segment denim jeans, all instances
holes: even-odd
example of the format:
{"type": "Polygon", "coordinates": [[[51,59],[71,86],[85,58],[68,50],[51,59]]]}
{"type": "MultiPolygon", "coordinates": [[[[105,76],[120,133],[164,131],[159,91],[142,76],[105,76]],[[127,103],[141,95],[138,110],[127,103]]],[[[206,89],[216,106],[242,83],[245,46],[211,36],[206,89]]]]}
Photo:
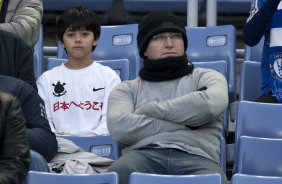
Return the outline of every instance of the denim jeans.
{"type": "Polygon", "coordinates": [[[110,166],[109,171],[113,171],[118,173],[119,177],[120,184],[128,184],[129,180],[129,177],[132,172],[138,172],[156,174],[183,175],[193,175],[204,174],[219,173],[222,178],[222,184],[228,184],[227,179],[225,174],[218,164],[209,159],[197,155],[189,154],[183,151],[176,149],[172,149],[168,148],[166,149],[145,149],[133,150],[125,154],[116,161],[110,166]]]}
{"type": "MultiPolygon", "coordinates": [[[[36,151],[30,150],[30,152],[31,162],[29,167],[29,171],[34,171],[45,172],[49,172],[49,168],[46,160],[38,153],[36,151]]],[[[26,178],[22,183],[23,184],[27,184],[26,178]]]]}
{"type": "Polygon", "coordinates": [[[45,172],[49,172],[49,168],[46,160],[38,153],[36,151],[30,150],[31,162],[29,167],[29,171],[36,171],[45,172]]]}

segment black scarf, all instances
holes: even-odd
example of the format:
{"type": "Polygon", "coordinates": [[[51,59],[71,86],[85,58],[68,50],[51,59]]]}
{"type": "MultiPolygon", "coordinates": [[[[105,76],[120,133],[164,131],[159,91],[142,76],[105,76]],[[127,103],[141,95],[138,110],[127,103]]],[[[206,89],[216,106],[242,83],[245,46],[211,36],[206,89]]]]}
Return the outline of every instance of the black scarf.
{"type": "Polygon", "coordinates": [[[139,74],[142,79],[149,81],[156,81],[154,82],[166,81],[176,79],[192,73],[194,68],[193,64],[187,60],[187,57],[185,53],[183,56],[175,57],[171,57],[162,59],[154,60],[145,59],[143,62],[144,67],[140,70],[139,74]]]}
{"type": "Polygon", "coordinates": [[[5,19],[8,7],[9,1],[10,0],[3,0],[1,9],[0,10],[0,23],[5,23],[5,19]]]}

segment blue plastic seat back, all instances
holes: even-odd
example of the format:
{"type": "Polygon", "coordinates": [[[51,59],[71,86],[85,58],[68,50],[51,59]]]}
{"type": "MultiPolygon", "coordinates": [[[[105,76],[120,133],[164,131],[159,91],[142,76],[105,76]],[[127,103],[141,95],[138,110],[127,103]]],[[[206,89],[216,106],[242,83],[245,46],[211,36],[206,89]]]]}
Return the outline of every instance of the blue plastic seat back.
{"type": "Polygon", "coordinates": [[[67,59],[57,58],[53,58],[51,57],[47,59],[46,67],[46,71],[58,66],[67,62],[67,59]]]}
{"type": "Polygon", "coordinates": [[[120,156],[120,148],[118,144],[113,140],[111,136],[107,135],[87,136],[75,136],[65,135],[61,135],[57,137],[59,137],[64,138],[70,140],[76,144],[78,146],[84,150],[84,151],[93,153],[98,156],[109,158],[115,160],[117,160],[120,156]]]}
{"type": "Polygon", "coordinates": [[[72,7],[75,6],[83,5],[84,6],[91,10],[99,12],[105,12],[110,10],[113,6],[114,0],[44,0],[43,3],[44,11],[62,11],[72,7]]]}
{"type": "Polygon", "coordinates": [[[29,171],[26,178],[25,184],[79,184],[77,183],[86,184],[118,184],[118,175],[114,172],[110,172],[91,174],[65,174],[49,173],[45,172],[29,171]]]}
{"type": "Polygon", "coordinates": [[[43,27],[41,24],[39,32],[39,36],[38,40],[35,45],[34,48],[33,57],[34,55],[33,59],[34,57],[34,62],[35,78],[38,79],[38,77],[42,74],[44,66],[43,57],[43,27]]]}
{"type": "Polygon", "coordinates": [[[163,175],[153,174],[143,173],[133,172],[130,176],[130,180],[129,184],[190,184],[188,183],[195,184],[221,184],[221,176],[218,174],[195,175],[163,175]]]}
{"type": "Polygon", "coordinates": [[[241,70],[240,88],[240,92],[239,99],[242,100],[250,101],[254,101],[260,96],[261,80],[261,63],[259,62],[249,61],[245,61],[242,63],[241,70]]]}
{"type": "Polygon", "coordinates": [[[281,184],[282,182],[282,177],[278,177],[264,176],[254,175],[238,174],[234,174],[232,177],[232,179],[231,184],[281,184]]]}
{"type": "MultiPolygon", "coordinates": [[[[99,41],[96,48],[93,53],[94,60],[108,60],[119,59],[123,58],[128,59],[129,63],[129,73],[130,71],[129,79],[134,79],[139,75],[139,71],[141,67],[141,61],[137,45],[137,40],[138,24],[125,24],[127,25],[105,26],[101,26],[101,33],[99,41]]],[[[57,58],[67,58],[67,55],[64,49],[58,43],[57,58]]]]}
{"type": "MultiPolygon", "coordinates": [[[[115,70],[117,74],[118,74],[122,81],[127,80],[129,80],[129,63],[128,59],[114,59],[112,60],[96,60],[95,62],[99,63],[105,66],[109,66],[111,69],[115,70]]],[[[55,58],[48,58],[47,61],[46,65],[46,69],[48,70],[52,69],[52,68],[60,65],[67,62],[67,59],[55,58]]]]}
{"type": "Polygon", "coordinates": [[[282,104],[261,103],[246,101],[240,101],[238,104],[237,116],[235,130],[235,146],[234,155],[235,153],[234,162],[234,170],[237,170],[238,143],[241,136],[265,137],[266,138],[277,138],[282,139],[282,125],[281,127],[282,118],[280,115],[282,107],[282,104]]]}
{"type": "Polygon", "coordinates": [[[261,137],[272,138],[282,138],[282,126],[281,124],[282,120],[282,116],[280,116],[282,107],[282,104],[262,103],[253,102],[245,101],[240,101],[238,104],[238,109],[237,114],[235,134],[235,142],[237,142],[240,136],[246,135],[247,136],[261,137]]]}
{"type": "MultiPolygon", "coordinates": [[[[184,13],[188,12],[187,11],[187,0],[123,0],[123,5],[126,11],[128,12],[143,13],[152,11],[165,10],[173,12],[184,13]]],[[[198,0],[198,9],[199,11],[203,9],[204,7],[204,0],[198,0]]]]}
{"type": "Polygon", "coordinates": [[[217,60],[219,61],[207,61],[197,62],[193,62],[194,66],[197,67],[203,68],[212,69],[217,71],[227,78],[228,77],[227,70],[227,66],[228,66],[226,61],[222,60],[217,60]]]}
{"type": "Polygon", "coordinates": [[[105,66],[109,66],[111,69],[115,70],[118,75],[121,79],[122,81],[127,80],[129,80],[130,75],[129,70],[129,63],[128,59],[113,59],[111,60],[99,60],[95,61],[105,66]]]}
{"type": "Polygon", "coordinates": [[[263,36],[262,38],[258,44],[252,47],[245,45],[245,51],[244,60],[246,61],[250,61],[261,62],[263,49],[264,45],[265,38],[263,36]]]}
{"type": "Polygon", "coordinates": [[[238,173],[254,175],[271,176],[282,176],[282,169],[281,171],[282,163],[281,155],[282,149],[282,139],[276,139],[256,137],[245,136],[241,136],[239,140],[238,161],[238,173]]]}
{"type": "Polygon", "coordinates": [[[225,25],[221,26],[199,27],[185,28],[188,36],[188,48],[186,52],[187,54],[188,60],[194,63],[196,62],[209,61],[223,60],[227,62],[227,79],[229,86],[229,101],[231,102],[235,101],[236,97],[236,36],[235,27],[232,25],[225,25]]]}

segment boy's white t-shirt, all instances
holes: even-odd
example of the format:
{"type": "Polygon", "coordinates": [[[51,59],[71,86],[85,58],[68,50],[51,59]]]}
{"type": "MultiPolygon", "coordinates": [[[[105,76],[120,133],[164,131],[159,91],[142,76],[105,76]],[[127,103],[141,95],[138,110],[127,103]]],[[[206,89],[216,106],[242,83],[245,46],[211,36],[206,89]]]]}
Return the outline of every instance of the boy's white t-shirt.
{"type": "Polygon", "coordinates": [[[37,81],[38,91],[39,94],[45,103],[47,116],[52,130],[57,133],[80,135],[86,135],[90,132],[93,132],[99,135],[109,134],[107,127],[106,119],[107,103],[110,92],[116,85],[120,83],[120,79],[114,70],[109,67],[108,67],[95,62],[89,66],[78,70],[67,69],[64,64],[43,73],[37,81]]]}

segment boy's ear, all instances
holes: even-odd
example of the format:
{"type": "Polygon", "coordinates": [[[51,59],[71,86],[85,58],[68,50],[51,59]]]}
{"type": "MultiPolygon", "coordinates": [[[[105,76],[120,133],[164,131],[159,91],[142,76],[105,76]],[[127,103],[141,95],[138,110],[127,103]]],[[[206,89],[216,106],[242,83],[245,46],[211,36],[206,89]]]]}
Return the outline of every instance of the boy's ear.
{"type": "Polygon", "coordinates": [[[95,39],[93,42],[93,46],[97,46],[97,44],[99,40],[99,38],[95,39]]]}
{"type": "Polygon", "coordinates": [[[64,46],[63,42],[59,41],[59,45],[60,44],[62,48],[65,48],[65,44],[64,46]]]}

